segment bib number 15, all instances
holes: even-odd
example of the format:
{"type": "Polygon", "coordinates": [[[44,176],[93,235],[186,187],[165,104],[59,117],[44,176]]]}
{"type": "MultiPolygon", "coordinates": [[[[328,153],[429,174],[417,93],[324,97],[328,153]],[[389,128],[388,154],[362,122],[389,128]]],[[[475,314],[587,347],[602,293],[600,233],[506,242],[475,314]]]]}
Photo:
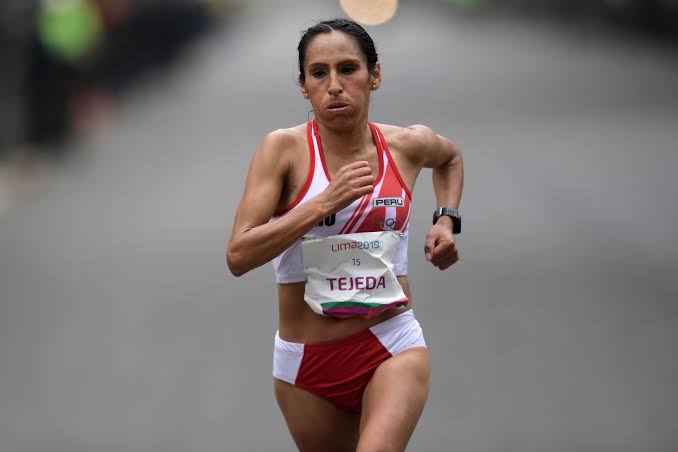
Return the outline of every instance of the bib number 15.
{"type": "Polygon", "coordinates": [[[359,266],[361,265],[360,260],[360,258],[353,258],[352,261],[354,266],[359,266]]]}

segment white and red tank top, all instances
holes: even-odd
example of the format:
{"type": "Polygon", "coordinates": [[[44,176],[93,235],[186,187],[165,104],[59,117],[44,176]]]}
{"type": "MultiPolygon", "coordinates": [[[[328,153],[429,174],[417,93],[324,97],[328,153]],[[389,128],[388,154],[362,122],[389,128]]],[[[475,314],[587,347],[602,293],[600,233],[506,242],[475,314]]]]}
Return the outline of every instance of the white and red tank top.
{"type": "MultiPolygon", "coordinates": [[[[382,231],[387,230],[400,231],[403,235],[397,250],[394,266],[396,276],[407,275],[408,263],[407,259],[408,227],[411,208],[411,194],[401,176],[391,155],[382,133],[374,123],[368,123],[377,149],[379,165],[379,171],[373,183],[374,191],[354,201],[347,207],[326,217],[310,230],[305,236],[324,237],[341,234],[382,231]]],[[[307,134],[310,156],[310,166],[306,183],[297,198],[285,209],[274,214],[272,221],[283,216],[322,192],[327,188],[331,180],[325,160],[316,120],[307,122],[307,134]]],[[[301,241],[298,240],[273,260],[277,283],[286,283],[303,282],[305,278],[301,241]]]]}

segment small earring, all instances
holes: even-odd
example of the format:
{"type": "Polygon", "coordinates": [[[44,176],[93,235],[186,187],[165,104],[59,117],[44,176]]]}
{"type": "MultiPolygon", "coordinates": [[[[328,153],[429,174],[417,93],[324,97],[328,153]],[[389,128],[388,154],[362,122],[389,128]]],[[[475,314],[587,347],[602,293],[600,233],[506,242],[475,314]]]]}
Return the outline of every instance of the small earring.
{"type": "Polygon", "coordinates": [[[304,98],[309,99],[310,96],[309,96],[308,92],[304,91],[303,94],[304,98]]]}
{"type": "Polygon", "coordinates": [[[377,87],[376,83],[373,83],[372,86],[372,90],[376,90],[377,88],[377,87]]]}

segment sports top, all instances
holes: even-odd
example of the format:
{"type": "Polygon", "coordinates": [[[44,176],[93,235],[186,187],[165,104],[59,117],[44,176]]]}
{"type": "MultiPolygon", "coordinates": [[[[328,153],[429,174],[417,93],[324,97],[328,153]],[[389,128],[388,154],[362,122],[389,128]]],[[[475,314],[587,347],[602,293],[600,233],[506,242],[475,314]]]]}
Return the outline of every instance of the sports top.
{"type": "MultiPolygon", "coordinates": [[[[407,257],[408,229],[411,206],[411,194],[401,176],[391,155],[382,133],[374,123],[368,123],[377,149],[379,165],[379,172],[373,183],[374,191],[357,199],[345,208],[326,217],[311,229],[305,236],[324,237],[341,234],[389,230],[400,231],[403,235],[398,246],[394,263],[395,274],[399,276],[407,275],[408,264],[407,257]]],[[[271,221],[278,219],[322,192],[329,184],[331,179],[327,167],[316,120],[307,122],[307,135],[310,157],[309,171],[305,185],[295,200],[285,209],[275,213],[271,221]]],[[[273,263],[277,283],[305,282],[305,277],[301,241],[298,240],[274,259],[273,263]]]]}

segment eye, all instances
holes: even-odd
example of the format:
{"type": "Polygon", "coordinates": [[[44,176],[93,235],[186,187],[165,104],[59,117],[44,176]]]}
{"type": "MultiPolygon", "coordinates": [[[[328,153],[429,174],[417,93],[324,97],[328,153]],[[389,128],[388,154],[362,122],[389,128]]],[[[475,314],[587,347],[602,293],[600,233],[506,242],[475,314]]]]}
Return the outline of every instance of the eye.
{"type": "Polygon", "coordinates": [[[350,74],[354,73],[357,69],[355,67],[351,66],[344,66],[341,71],[345,74],[350,74]]]}
{"type": "Polygon", "coordinates": [[[325,74],[325,72],[321,70],[315,70],[311,72],[311,75],[315,78],[322,78],[325,74]]]}

